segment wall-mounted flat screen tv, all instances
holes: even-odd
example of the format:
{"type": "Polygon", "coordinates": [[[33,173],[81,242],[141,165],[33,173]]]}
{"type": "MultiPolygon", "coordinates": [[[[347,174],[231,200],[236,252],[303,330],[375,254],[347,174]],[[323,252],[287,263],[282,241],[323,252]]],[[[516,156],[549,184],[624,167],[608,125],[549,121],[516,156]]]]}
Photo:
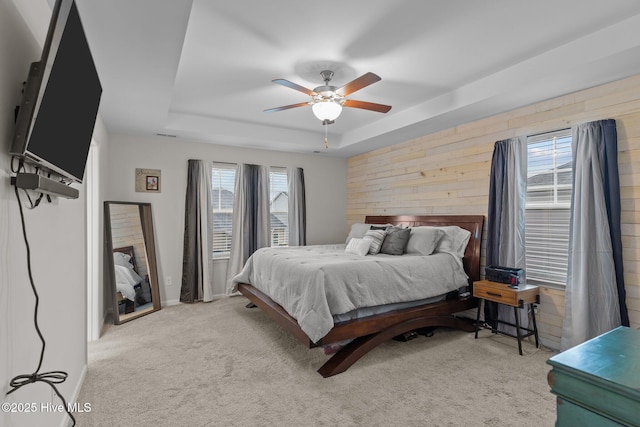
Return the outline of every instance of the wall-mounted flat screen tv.
{"type": "Polygon", "coordinates": [[[22,103],[17,116],[15,129],[9,154],[23,158],[26,162],[31,163],[60,175],[66,179],[77,182],[82,182],[102,92],[102,88],[75,2],[71,0],[56,0],[51,21],[40,61],[32,63],[24,91],[22,103]]]}

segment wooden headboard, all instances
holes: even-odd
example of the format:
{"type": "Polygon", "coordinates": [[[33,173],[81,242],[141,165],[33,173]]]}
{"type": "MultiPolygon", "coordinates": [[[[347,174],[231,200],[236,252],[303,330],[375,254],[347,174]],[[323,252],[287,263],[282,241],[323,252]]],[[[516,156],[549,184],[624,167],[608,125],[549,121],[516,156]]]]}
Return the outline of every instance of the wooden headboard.
{"type": "Polygon", "coordinates": [[[484,215],[432,215],[428,216],[416,215],[397,215],[395,216],[366,216],[365,223],[372,224],[386,224],[401,225],[406,227],[427,226],[441,226],[454,225],[470,231],[471,235],[467,246],[463,260],[464,269],[469,277],[470,285],[475,281],[480,280],[480,258],[484,215]]]}
{"type": "Polygon", "coordinates": [[[138,271],[136,263],[135,255],[133,246],[125,246],[127,247],[115,248],[113,249],[113,253],[118,252],[129,255],[130,257],[130,261],[133,266],[134,271],[138,274],[138,271]]]}

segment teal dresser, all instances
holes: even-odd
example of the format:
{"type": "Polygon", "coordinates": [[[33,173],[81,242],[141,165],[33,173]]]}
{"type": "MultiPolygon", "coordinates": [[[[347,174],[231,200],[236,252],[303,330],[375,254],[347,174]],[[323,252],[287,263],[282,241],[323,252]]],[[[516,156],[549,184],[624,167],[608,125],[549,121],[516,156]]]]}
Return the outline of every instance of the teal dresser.
{"type": "Polygon", "coordinates": [[[551,392],[557,396],[557,426],[561,427],[572,426],[580,427],[595,426],[601,427],[614,426],[640,426],[640,331],[625,327],[619,327],[613,330],[550,358],[547,363],[553,367],[548,376],[548,382],[551,387],[551,392]]]}

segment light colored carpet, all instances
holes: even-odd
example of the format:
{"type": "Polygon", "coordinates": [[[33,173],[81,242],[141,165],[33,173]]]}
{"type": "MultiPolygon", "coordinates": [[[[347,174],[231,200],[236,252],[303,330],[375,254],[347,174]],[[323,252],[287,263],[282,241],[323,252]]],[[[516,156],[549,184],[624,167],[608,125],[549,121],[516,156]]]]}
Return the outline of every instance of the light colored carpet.
{"type": "Polygon", "coordinates": [[[77,414],[78,426],[311,426],[316,425],[367,426],[552,426],[555,421],[555,400],[545,380],[550,367],[544,362],[554,354],[525,341],[525,356],[518,356],[516,339],[481,331],[479,339],[474,340],[474,333],[438,328],[432,338],[421,337],[405,343],[389,341],[368,354],[344,373],[324,380],[316,371],[327,358],[320,349],[307,349],[257,309],[245,309],[245,297],[233,297],[205,304],[171,306],[123,325],[110,327],[101,339],[89,344],[89,371],[77,402],[91,404],[92,412],[77,414]]]}

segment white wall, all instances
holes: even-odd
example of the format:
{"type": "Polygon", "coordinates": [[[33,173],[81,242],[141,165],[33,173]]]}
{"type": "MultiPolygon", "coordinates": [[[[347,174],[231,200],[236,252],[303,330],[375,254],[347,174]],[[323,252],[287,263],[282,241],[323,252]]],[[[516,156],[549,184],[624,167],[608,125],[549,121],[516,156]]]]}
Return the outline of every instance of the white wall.
{"type": "Polygon", "coordinates": [[[87,175],[90,169],[88,163],[85,175],[85,189],[88,202],[92,203],[91,209],[87,210],[87,230],[92,230],[93,234],[92,238],[87,240],[87,244],[93,244],[93,252],[87,251],[93,257],[87,261],[92,266],[91,277],[88,277],[88,304],[91,304],[91,315],[88,325],[91,329],[88,337],[90,341],[98,339],[108,313],[106,308],[111,306],[109,286],[104,285],[104,264],[103,260],[104,248],[104,224],[103,205],[106,188],[108,168],[107,162],[108,136],[106,129],[100,117],[98,117],[95,126],[93,136],[92,152],[89,161],[91,160],[91,156],[95,156],[93,167],[94,175],[89,179],[87,175]],[[88,215],[93,215],[91,220],[88,215]],[[91,196],[88,192],[94,192],[91,196]],[[96,182],[91,182],[92,178],[96,182]]]}
{"type": "MultiPolygon", "coordinates": [[[[25,246],[23,242],[17,200],[10,182],[11,171],[10,158],[7,154],[13,127],[13,113],[15,105],[19,104],[21,83],[26,79],[30,62],[39,60],[41,47],[11,0],[0,0],[0,265],[0,393],[4,402],[60,403],[53,398],[49,386],[43,383],[30,384],[8,396],[9,382],[16,375],[33,373],[37,367],[41,346],[33,324],[34,297],[28,281],[25,246]]],[[[61,370],[69,374],[68,379],[58,387],[68,400],[73,400],[80,388],[86,367],[85,254],[85,216],[84,193],[82,186],[76,185],[82,195],[76,200],[55,200],[51,204],[44,202],[34,210],[25,209],[27,231],[30,242],[33,274],[40,298],[39,324],[47,343],[42,371],[61,370]]],[[[28,414],[17,414],[0,411],[0,426],[60,426],[65,422],[66,414],[40,411],[28,414]]]]}
{"type": "MultiPolygon", "coordinates": [[[[307,244],[320,244],[344,241],[346,225],[346,178],[347,160],[313,155],[292,154],[272,151],[246,149],[191,142],[162,137],[141,137],[110,135],[109,146],[108,200],[121,201],[151,202],[153,212],[158,258],[161,297],[164,304],[178,302],[182,273],[182,265],[185,197],[188,159],[197,159],[237,163],[248,163],[287,167],[299,167],[304,168],[307,206],[307,244]],[[135,192],[135,168],[161,169],[161,193],[135,192]],[[169,276],[174,284],[167,286],[169,276]]],[[[217,262],[214,267],[214,294],[223,295],[225,290],[226,263],[217,262]]]]}

